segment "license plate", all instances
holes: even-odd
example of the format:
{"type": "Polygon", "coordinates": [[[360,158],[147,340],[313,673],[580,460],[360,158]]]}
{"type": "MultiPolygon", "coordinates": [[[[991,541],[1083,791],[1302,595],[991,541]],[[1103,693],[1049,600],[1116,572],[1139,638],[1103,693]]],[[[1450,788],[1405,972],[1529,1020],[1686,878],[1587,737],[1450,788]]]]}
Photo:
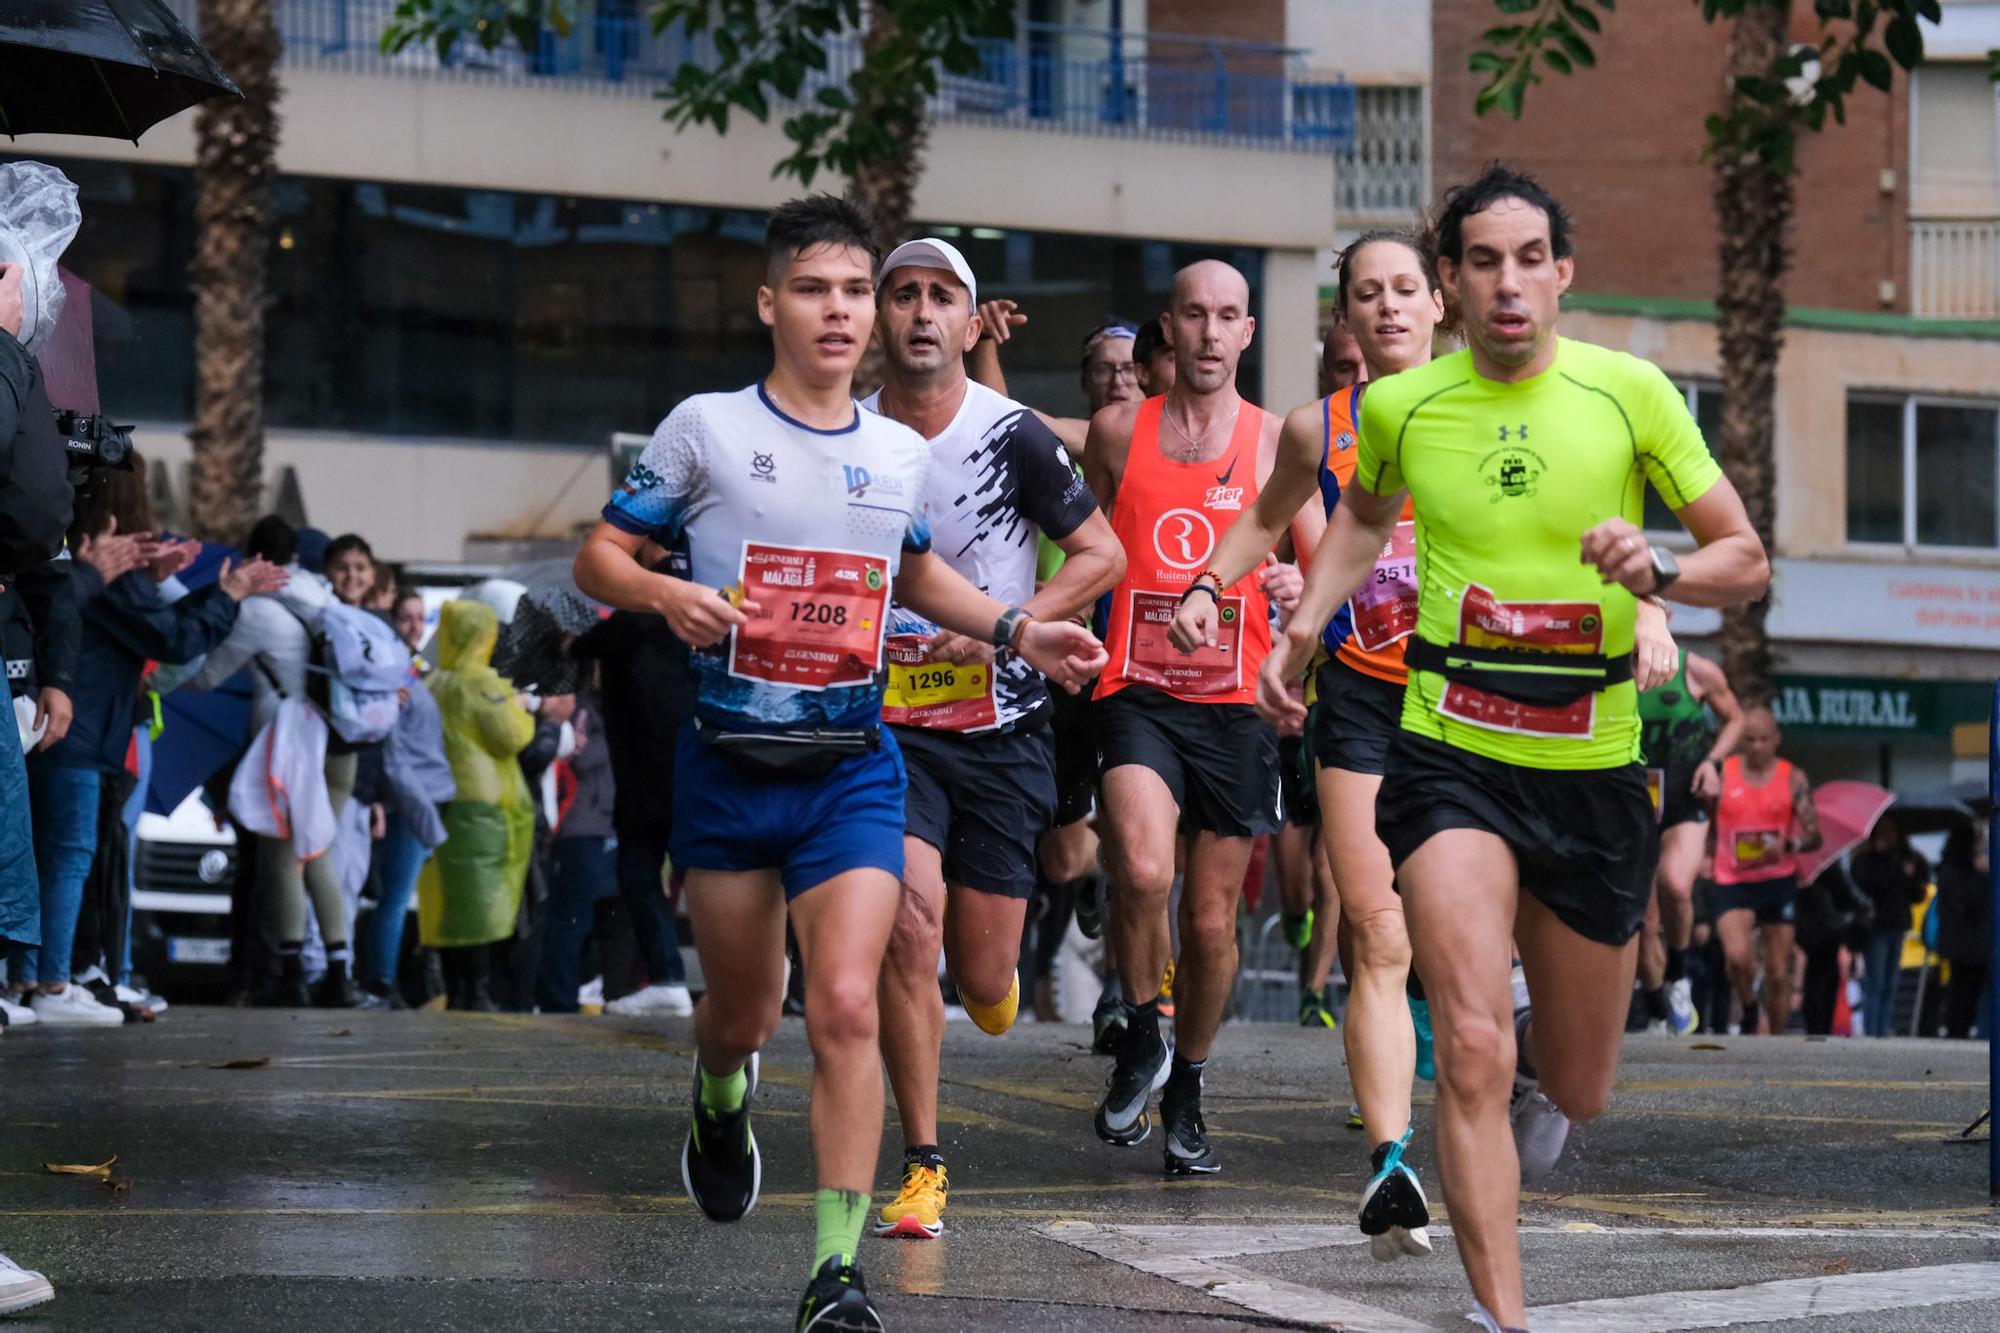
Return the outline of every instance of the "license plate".
{"type": "Polygon", "coordinates": [[[188,964],[221,965],[229,963],[231,952],[231,941],[225,938],[168,938],[167,943],[167,955],[170,962],[188,964]]]}

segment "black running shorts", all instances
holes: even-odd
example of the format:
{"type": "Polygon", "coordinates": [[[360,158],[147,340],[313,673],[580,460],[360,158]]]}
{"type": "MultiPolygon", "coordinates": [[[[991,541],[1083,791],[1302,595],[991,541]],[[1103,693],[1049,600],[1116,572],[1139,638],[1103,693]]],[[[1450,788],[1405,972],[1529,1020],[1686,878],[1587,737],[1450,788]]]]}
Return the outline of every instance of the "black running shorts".
{"type": "Polygon", "coordinates": [[[1131,685],[1095,703],[1101,774],[1126,764],[1147,767],[1162,777],[1180,808],[1180,830],[1249,837],[1272,833],[1278,825],[1277,736],[1249,704],[1192,703],[1141,685],[1131,685]]]}
{"type": "Polygon", "coordinates": [[[1733,910],[1753,910],[1757,925],[1790,925],[1794,923],[1798,885],[1795,877],[1786,877],[1754,883],[1720,884],[1715,885],[1715,905],[1717,919],[1733,910]]]}
{"type": "Polygon", "coordinates": [[[1073,695],[1057,685],[1050,685],[1047,692],[1053,706],[1050,727],[1053,734],[1056,796],[1054,827],[1063,827],[1088,817],[1094,808],[1098,777],[1095,707],[1090,695],[1096,686],[1094,680],[1073,695]]]}
{"type": "Polygon", "coordinates": [[[1514,852],[1521,885],[1576,933],[1600,943],[1621,947],[1639,930],[1651,892],[1655,824],[1643,769],[1637,764],[1611,769],[1568,771],[1534,769],[1504,763],[1400,730],[1391,746],[1376,809],[1376,829],[1398,868],[1433,836],[1451,829],[1480,829],[1500,837],[1514,852]]]}
{"type": "Polygon", "coordinates": [[[1662,829],[1671,828],[1684,823],[1707,823],[1709,818],[1706,808],[1692,794],[1692,783],[1699,765],[1692,763],[1673,764],[1662,771],[1662,800],[1659,824],[1662,829]]]}
{"type": "Polygon", "coordinates": [[[1309,827],[1319,824],[1319,808],[1312,760],[1303,736],[1279,737],[1277,750],[1282,814],[1285,824],[1309,827]]]}
{"type": "Polygon", "coordinates": [[[1056,800],[1053,747],[1046,726],[1032,726],[1026,730],[966,735],[923,728],[894,727],[908,773],[905,801],[906,832],[940,850],[946,882],[1025,901],[1033,892],[1038,876],[1036,849],[1042,834],[1051,827],[1056,800]]]}
{"type": "Polygon", "coordinates": [[[1390,745],[1399,731],[1405,688],[1359,671],[1335,657],[1322,664],[1317,674],[1316,728],[1312,740],[1320,766],[1382,777],[1390,745]]]}

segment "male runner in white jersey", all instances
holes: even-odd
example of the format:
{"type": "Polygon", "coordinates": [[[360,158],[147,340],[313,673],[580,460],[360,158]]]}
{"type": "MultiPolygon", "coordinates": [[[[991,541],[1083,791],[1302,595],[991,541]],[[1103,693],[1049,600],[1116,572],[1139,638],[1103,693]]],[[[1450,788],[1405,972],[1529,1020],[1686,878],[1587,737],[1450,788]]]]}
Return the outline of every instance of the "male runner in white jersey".
{"type": "MultiPolygon", "coordinates": [[[[1281,420],[1242,398],[1234,385],[1238,363],[1255,330],[1247,282],[1238,271],[1219,261],[1200,261],[1177,274],[1165,326],[1176,353],[1176,385],[1163,397],[1108,407],[1092,418],[1085,471],[1126,551],[1129,566],[1112,599],[1107,644],[1111,657],[1095,693],[1118,964],[1132,1012],[1094,1128],[1105,1142],[1131,1147],[1148,1136],[1147,1095],[1161,1086],[1167,1174],[1209,1174],[1221,1169],[1200,1113],[1202,1074],[1236,973],[1236,907],[1254,838],[1277,824],[1276,737],[1254,713],[1255,675],[1270,644],[1269,605],[1288,606],[1301,583],[1295,567],[1274,562],[1224,589],[1198,581],[1221,533],[1253,503],[1275,459],[1281,420]],[[1166,642],[1167,623],[1182,596],[1217,597],[1228,641],[1207,654],[1181,655],[1166,642]],[[1179,840],[1189,836],[1181,903],[1174,1052],[1159,1031],[1159,999],[1169,951],[1165,923],[1179,840]]],[[[1302,509],[1294,525],[1296,549],[1310,553],[1325,522],[1316,501],[1302,509]]]]}
{"type": "Polygon", "coordinates": [[[775,210],[769,227],[767,279],[756,300],[775,348],[772,374],[744,390],[689,397],[663,423],[578,554],[575,577],[583,591],[617,608],[660,614],[695,651],[697,715],[679,739],[671,859],[687,872],[686,898],[709,991],[697,1011],[694,1110],[681,1168],[691,1198],[711,1220],[737,1221],[755,1205],[762,1167],[749,1123],[758,1051],[776,1030],[783,1000],[787,912],[798,937],[807,976],[818,1243],[798,1329],[879,1330],[855,1259],[876,1163],[884,1099],[877,1036],[877,984],[904,873],[904,768],[894,737],[880,726],[884,642],[892,597],[950,631],[1011,648],[1048,677],[1071,689],[1097,672],[1105,655],[1087,631],[1069,622],[1041,622],[982,593],[932,554],[923,504],[930,449],[914,431],[857,407],[851,378],[875,323],[872,223],[850,202],[819,195],[775,210]],[[648,572],[636,558],[647,542],[687,549],[691,579],[648,572]]]}
{"type": "MultiPolygon", "coordinates": [[[[965,1008],[979,1028],[996,1036],[1012,1026],[1019,1003],[1018,960],[1027,903],[1036,883],[1036,843],[1052,823],[1057,801],[1049,696],[1039,675],[1014,655],[956,635],[933,647],[936,625],[898,604],[892,610],[884,720],[893,724],[908,773],[904,890],[882,975],[881,1044],[905,1137],[901,1194],[881,1211],[877,1234],[931,1239],[940,1234],[949,1181],[937,1130],[937,1084],[946,1015],[935,972],[941,946],[965,1008]]],[[[887,371],[886,384],[862,406],[912,428],[930,443],[930,470],[924,498],[937,555],[982,590],[1043,620],[1073,618],[1115,582],[1125,567],[1123,550],[1058,440],[1029,409],[966,377],[965,353],[979,336],[975,278],[959,250],[930,237],[902,244],[884,260],[877,282],[878,318],[887,371]],[[1066,560],[1046,585],[1036,587],[1038,539],[1044,535],[1061,549],[1066,560]]]]}

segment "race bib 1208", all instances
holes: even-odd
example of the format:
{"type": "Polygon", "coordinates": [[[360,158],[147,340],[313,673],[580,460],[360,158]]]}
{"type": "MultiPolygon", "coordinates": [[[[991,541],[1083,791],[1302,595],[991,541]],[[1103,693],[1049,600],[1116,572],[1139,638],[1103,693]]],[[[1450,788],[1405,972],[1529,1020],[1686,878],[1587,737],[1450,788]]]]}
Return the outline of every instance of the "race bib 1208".
{"type": "Polygon", "coordinates": [[[744,598],[760,608],[732,633],[729,674],[798,689],[817,690],[870,684],[881,665],[883,632],[890,591],[890,567],[885,557],[847,551],[819,550],[745,542],[742,582],[744,598]]]}

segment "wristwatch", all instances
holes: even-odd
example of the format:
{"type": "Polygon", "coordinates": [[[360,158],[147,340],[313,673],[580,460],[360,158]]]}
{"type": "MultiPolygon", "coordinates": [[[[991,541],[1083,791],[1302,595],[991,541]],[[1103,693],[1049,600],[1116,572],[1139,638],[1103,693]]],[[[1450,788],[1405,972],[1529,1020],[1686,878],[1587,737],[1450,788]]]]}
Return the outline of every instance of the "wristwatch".
{"type": "Polygon", "coordinates": [[[1023,606],[1011,606],[996,621],[991,642],[994,647],[1002,649],[1011,648],[1014,640],[1032,616],[1023,606]]]}
{"type": "Polygon", "coordinates": [[[1680,576],[1681,571],[1677,560],[1671,550],[1655,545],[1649,547],[1651,565],[1655,578],[1655,585],[1651,592],[1655,595],[1663,594],[1680,576]]]}

